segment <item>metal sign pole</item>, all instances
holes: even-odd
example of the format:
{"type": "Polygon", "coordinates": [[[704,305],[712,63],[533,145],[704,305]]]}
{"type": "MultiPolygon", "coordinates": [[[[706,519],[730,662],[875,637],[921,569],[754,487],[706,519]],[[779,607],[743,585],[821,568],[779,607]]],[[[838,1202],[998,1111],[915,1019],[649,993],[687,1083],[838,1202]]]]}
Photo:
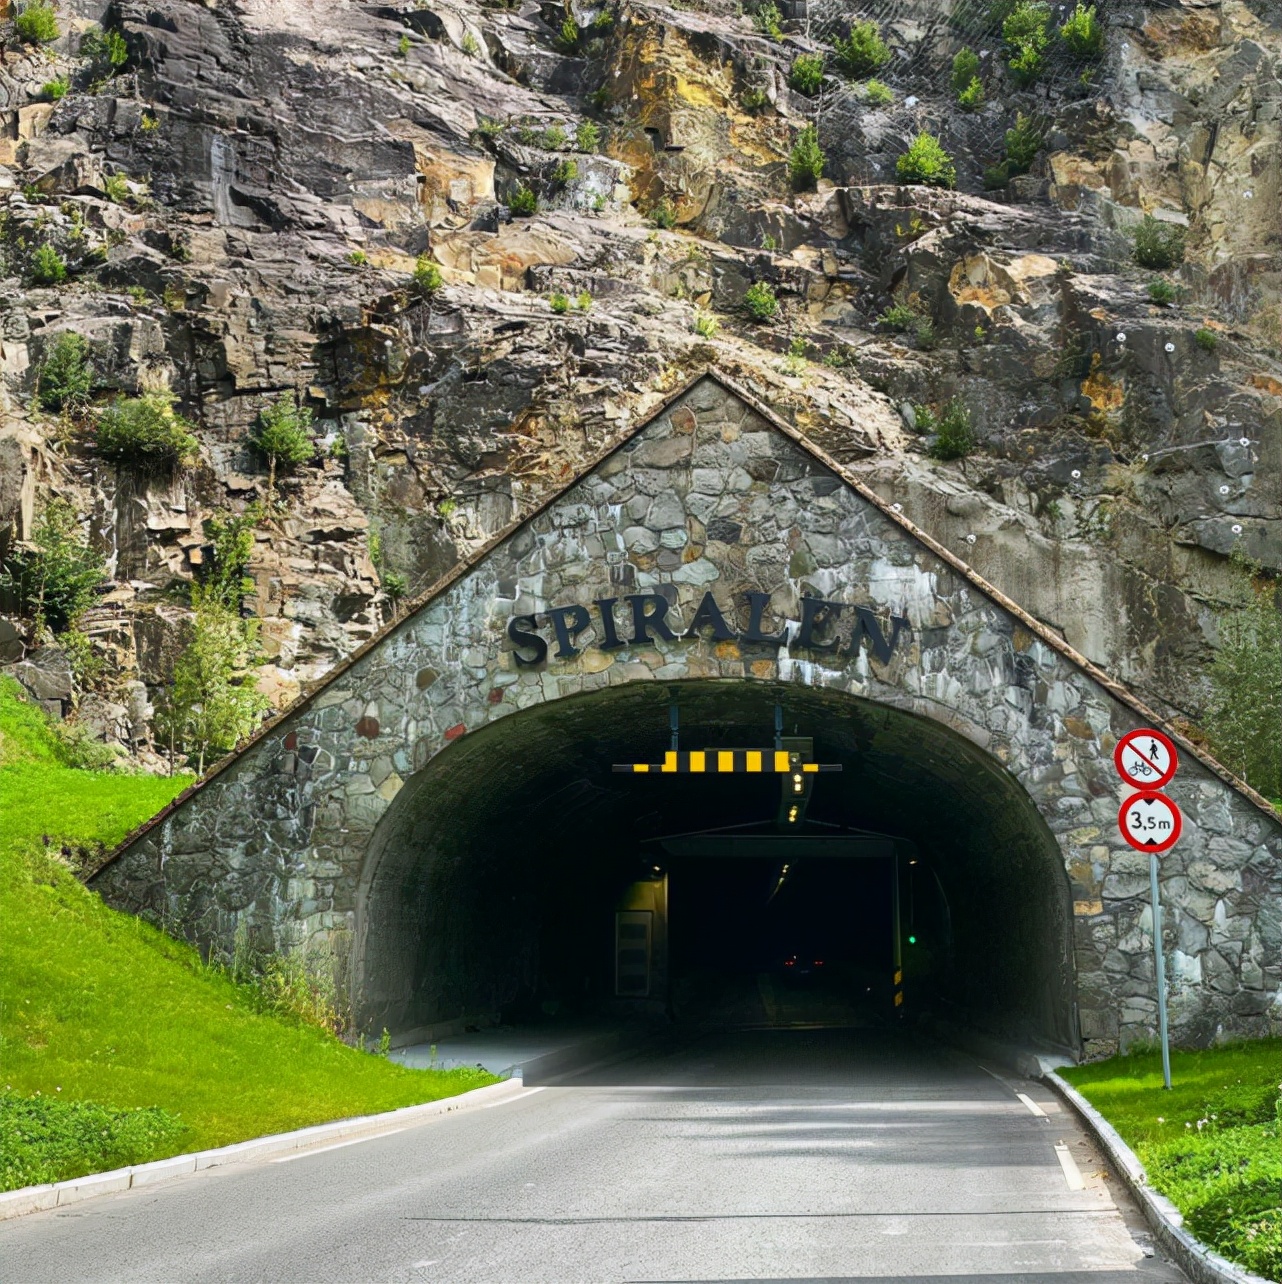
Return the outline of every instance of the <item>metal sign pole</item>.
{"type": "Polygon", "coordinates": [[[1150,874],[1153,940],[1159,1028],[1164,1086],[1169,1090],[1172,1085],[1171,1081],[1163,939],[1162,918],[1158,873],[1158,858],[1156,853],[1150,853],[1150,874]]]}

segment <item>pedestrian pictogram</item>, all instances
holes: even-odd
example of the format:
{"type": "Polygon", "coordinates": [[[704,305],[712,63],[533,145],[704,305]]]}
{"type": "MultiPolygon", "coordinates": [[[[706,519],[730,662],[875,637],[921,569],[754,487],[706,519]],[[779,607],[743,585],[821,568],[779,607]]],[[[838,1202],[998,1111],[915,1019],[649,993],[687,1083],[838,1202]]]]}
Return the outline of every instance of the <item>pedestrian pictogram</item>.
{"type": "Polygon", "coordinates": [[[1163,788],[1173,777],[1179,763],[1175,746],[1168,736],[1153,729],[1141,729],[1128,733],[1120,739],[1114,751],[1114,764],[1122,779],[1142,790],[1155,790],[1163,788]]]}
{"type": "Polygon", "coordinates": [[[1157,854],[1170,849],[1179,838],[1182,827],[1182,816],[1176,804],[1164,794],[1154,791],[1142,791],[1129,796],[1121,807],[1118,818],[1119,828],[1126,841],[1135,849],[1157,854]]]}

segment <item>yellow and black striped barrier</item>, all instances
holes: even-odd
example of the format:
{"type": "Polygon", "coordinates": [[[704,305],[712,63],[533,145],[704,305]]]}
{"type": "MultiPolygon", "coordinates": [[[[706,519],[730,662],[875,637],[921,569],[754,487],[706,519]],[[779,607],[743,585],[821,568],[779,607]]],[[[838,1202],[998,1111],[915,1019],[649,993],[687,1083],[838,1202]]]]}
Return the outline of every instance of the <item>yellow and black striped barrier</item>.
{"type": "Polygon", "coordinates": [[[893,1002],[895,1007],[899,1008],[903,1005],[904,997],[902,988],[903,980],[903,974],[902,970],[896,970],[893,977],[894,989],[893,1002]]]}
{"type": "Polygon", "coordinates": [[[785,750],[745,750],[741,749],[727,750],[710,749],[703,751],[667,751],[662,763],[615,763],[612,770],[617,773],[701,774],[770,773],[784,774],[841,772],[842,764],[827,764],[796,761],[794,755],[785,750]]]}

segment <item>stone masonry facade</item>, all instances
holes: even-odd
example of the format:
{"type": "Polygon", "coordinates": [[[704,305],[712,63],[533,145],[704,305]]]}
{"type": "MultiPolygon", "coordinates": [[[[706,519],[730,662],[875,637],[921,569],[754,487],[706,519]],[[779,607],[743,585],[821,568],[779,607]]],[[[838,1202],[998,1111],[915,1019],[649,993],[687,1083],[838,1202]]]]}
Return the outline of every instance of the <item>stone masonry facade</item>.
{"type": "MultiPolygon", "coordinates": [[[[93,881],[110,904],[159,919],[207,947],[227,951],[241,923],[267,948],[327,948],[347,968],[368,847],[406,780],[459,738],[515,711],[618,684],[704,678],[778,680],[837,689],[941,721],[996,758],[1025,789],[1058,842],[1073,892],[1078,1014],[1085,1050],[1097,1053],[1155,1036],[1147,856],[1129,849],[1116,828],[1123,789],[1110,760],[1118,736],[1148,721],[1126,696],[900,518],[725,383],[706,375],[528,521],[492,545],[126,845],[93,881]],[[764,630],[789,629],[791,642],[777,648],[709,637],[633,644],[627,595],[660,594],[687,625],[707,592],[742,628],[747,592],[770,594],[764,630]],[[615,597],[623,646],[602,650],[598,615],[573,641],[578,654],[558,659],[553,629],[540,627],[553,652],[545,663],[523,668],[507,631],[514,617],[615,597]],[[836,632],[847,644],[826,652],[796,648],[805,596],[848,603],[836,632]],[[868,645],[849,647],[855,606],[868,608],[889,637],[894,616],[908,621],[887,664],[868,645]]],[[[1282,1016],[1282,825],[1255,800],[1186,750],[1170,793],[1185,814],[1183,838],[1161,861],[1172,1028],[1178,1042],[1276,1031],[1282,1016]]]]}

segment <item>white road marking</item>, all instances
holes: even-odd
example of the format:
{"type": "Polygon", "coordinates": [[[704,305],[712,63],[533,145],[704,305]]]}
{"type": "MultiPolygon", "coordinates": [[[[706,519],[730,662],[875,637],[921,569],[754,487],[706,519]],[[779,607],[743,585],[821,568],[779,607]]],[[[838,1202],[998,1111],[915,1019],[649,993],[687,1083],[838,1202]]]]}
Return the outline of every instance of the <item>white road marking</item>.
{"type": "Polygon", "coordinates": [[[273,1159],[269,1162],[276,1163],[290,1162],[298,1159],[371,1140],[389,1136],[405,1130],[405,1128],[397,1128],[356,1138],[349,1139],[323,1146],[302,1150],[296,1153],[273,1159]]]}
{"type": "Polygon", "coordinates": [[[485,1103],[481,1108],[493,1108],[506,1105],[538,1092],[543,1091],[543,1087],[534,1087],[497,1101],[485,1103]]]}
{"type": "Polygon", "coordinates": [[[1056,1154],[1070,1190],[1081,1190],[1085,1188],[1085,1182],[1066,1144],[1061,1140],[1055,1144],[1056,1154]]]}
{"type": "Polygon", "coordinates": [[[1017,1092],[1016,1095],[1020,1100],[1034,1116],[1045,1118],[1047,1117],[1046,1113],[1037,1103],[1024,1093],[1017,1092]]]}

